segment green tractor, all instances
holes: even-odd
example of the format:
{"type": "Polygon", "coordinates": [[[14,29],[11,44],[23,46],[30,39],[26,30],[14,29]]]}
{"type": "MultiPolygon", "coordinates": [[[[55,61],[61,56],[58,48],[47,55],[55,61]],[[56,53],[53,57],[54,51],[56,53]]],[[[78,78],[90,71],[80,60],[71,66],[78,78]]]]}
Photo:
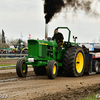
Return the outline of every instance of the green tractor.
{"type": "Polygon", "coordinates": [[[57,75],[59,73],[61,73],[65,75],[66,76],[76,76],[74,77],[82,76],[84,72],[85,67],[84,64],[85,54],[83,49],[81,48],[83,47],[79,47],[77,43],[70,42],[70,36],[71,32],[69,28],[67,27],[59,27],[56,29],[67,29],[69,31],[68,40],[69,41],[64,41],[64,42],[61,47],[60,51],[57,50],[57,44],[55,40],[38,40],[32,39],[28,40],[28,56],[24,59],[18,60],[17,64],[16,65],[16,71],[18,76],[21,77],[26,77],[27,73],[27,65],[32,65],[34,69],[35,74],[38,75],[48,75],[46,76],[50,79],[54,79],[57,75]]]}

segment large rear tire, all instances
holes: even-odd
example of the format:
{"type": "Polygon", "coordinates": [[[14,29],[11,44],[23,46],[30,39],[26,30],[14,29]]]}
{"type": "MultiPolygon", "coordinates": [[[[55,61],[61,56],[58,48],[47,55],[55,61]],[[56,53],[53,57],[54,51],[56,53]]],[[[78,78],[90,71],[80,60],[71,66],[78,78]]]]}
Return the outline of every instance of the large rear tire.
{"type": "Polygon", "coordinates": [[[84,63],[84,59],[85,57],[84,52],[82,48],[78,46],[74,46],[76,47],[72,47],[68,49],[67,50],[65,53],[63,60],[63,72],[65,76],[76,76],[74,77],[82,76],[84,72],[84,66],[85,68],[84,63]]]}
{"type": "Polygon", "coordinates": [[[25,67],[25,59],[20,59],[22,60],[18,60],[16,66],[16,71],[18,76],[21,77],[26,77],[27,73],[27,64],[25,67]]]}
{"type": "Polygon", "coordinates": [[[46,75],[46,70],[45,66],[41,66],[37,67],[33,67],[34,69],[35,74],[38,75],[46,75]]]}
{"type": "Polygon", "coordinates": [[[49,79],[53,79],[56,78],[58,71],[58,66],[56,61],[54,60],[50,60],[47,66],[47,76],[49,79]]]}

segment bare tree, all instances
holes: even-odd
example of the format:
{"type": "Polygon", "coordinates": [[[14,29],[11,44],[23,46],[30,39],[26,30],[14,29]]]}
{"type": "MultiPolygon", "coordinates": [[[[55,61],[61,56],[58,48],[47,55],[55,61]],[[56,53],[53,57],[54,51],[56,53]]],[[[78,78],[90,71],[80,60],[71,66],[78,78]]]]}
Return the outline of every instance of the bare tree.
{"type": "Polygon", "coordinates": [[[2,44],[2,34],[0,32],[0,48],[9,48],[9,44],[5,43],[6,44],[2,44]]]}
{"type": "MultiPolygon", "coordinates": [[[[6,37],[6,44],[2,44],[2,34],[0,32],[0,48],[9,48],[9,46],[12,46],[21,44],[22,40],[21,42],[21,39],[7,39],[6,37]]],[[[27,46],[27,42],[25,41],[23,41],[23,43],[26,47],[27,46]]]]}
{"type": "MultiPolygon", "coordinates": [[[[21,39],[10,39],[12,40],[7,40],[7,43],[10,45],[14,45],[12,46],[17,45],[21,44],[22,40],[21,42],[21,39]]],[[[23,43],[26,47],[27,45],[26,41],[23,41],[23,43]]]]}

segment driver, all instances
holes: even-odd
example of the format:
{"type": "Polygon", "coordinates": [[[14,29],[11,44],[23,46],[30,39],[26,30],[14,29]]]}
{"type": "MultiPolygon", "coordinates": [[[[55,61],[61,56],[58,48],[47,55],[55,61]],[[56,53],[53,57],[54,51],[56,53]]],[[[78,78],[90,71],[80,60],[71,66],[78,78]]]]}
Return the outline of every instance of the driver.
{"type": "Polygon", "coordinates": [[[62,33],[58,32],[58,29],[55,29],[55,33],[53,37],[52,36],[52,40],[56,40],[58,49],[59,52],[61,46],[63,42],[64,37],[63,37],[62,33]]]}

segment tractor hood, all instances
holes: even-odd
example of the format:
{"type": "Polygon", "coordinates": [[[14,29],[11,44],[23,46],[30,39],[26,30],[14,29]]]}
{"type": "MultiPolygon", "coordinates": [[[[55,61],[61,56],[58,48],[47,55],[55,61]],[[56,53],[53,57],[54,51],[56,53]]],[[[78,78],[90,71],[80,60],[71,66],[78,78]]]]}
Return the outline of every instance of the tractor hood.
{"type": "Polygon", "coordinates": [[[48,56],[47,52],[50,45],[50,48],[51,46],[53,51],[53,46],[54,47],[57,47],[57,43],[55,41],[51,41],[39,40],[32,39],[28,40],[28,49],[29,47],[28,52],[28,56],[29,58],[32,57],[36,60],[40,58],[44,58],[48,56]]]}

